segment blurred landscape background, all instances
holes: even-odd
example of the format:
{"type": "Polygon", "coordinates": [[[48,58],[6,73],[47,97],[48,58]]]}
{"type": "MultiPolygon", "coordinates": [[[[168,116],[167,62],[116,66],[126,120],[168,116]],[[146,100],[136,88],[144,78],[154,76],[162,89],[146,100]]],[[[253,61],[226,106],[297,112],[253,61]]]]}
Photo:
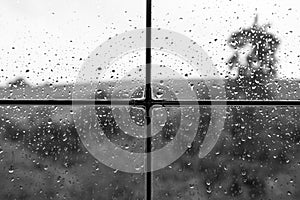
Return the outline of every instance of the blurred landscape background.
{"type": "MultiPolygon", "coordinates": [[[[199,145],[202,137],[196,137],[192,147],[178,160],[166,168],[153,173],[154,199],[265,199],[299,199],[300,195],[299,185],[300,159],[299,147],[300,137],[300,109],[296,106],[229,106],[224,128],[217,144],[209,155],[203,159],[198,158],[199,145]]],[[[72,119],[72,106],[45,106],[15,105],[13,106],[1,106],[0,127],[0,166],[1,182],[0,199],[145,199],[144,187],[145,179],[143,174],[129,174],[112,169],[98,162],[85,148],[81,142],[72,119]]],[[[260,85],[259,82],[255,87],[247,88],[239,87],[239,79],[231,79],[226,81],[227,99],[299,99],[299,81],[273,80],[271,84],[260,85]]],[[[70,98],[72,86],[47,86],[33,88],[25,83],[23,79],[18,79],[8,87],[2,89],[2,98],[11,99],[23,98],[27,99],[52,99],[59,98],[66,99],[70,98]]],[[[202,122],[197,134],[203,135],[209,123],[209,117],[202,122]]],[[[210,112],[206,111],[201,116],[208,116],[210,112]]],[[[108,131],[108,134],[116,134],[115,131],[108,131]]]]}
{"type": "MultiPolygon", "coordinates": [[[[198,157],[199,149],[205,135],[211,119],[210,107],[203,106],[200,115],[199,126],[195,140],[183,156],[166,168],[153,172],[153,193],[154,199],[215,200],[249,199],[276,200],[300,199],[299,183],[300,179],[300,109],[296,106],[228,106],[224,128],[216,146],[203,160],[198,157]]],[[[79,137],[74,124],[71,106],[2,105],[0,115],[0,199],[119,199],[145,199],[145,174],[129,174],[112,169],[100,163],[86,150],[79,137]]],[[[226,100],[300,100],[299,80],[277,79],[276,74],[276,64],[275,53],[280,42],[271,34],[267,33],[266,28],[255,24],[249,29],[243,29],[233,33],[228,43],[236,52],[227,63],[230,69],[236,68],[238,72],[235,77],[227,77],[225,81],[226,100]],[[239,51],[247,44],[251,45],[252,51],[246,55],[246,64],[241,64],[239,58],[239,51]]],[[[72,99],[73,85],[47,85],[36,87],[27,84],[25,79],[19,78],[0,89],[0,99],[72,99]]],[[[120,130],[116,126],[109,107],[95,107],[95,109],[104,109],[107,115],[98,117],[106,134],[118,139],[120,130]]],[[[198,80],[193,80],[193,89],[200,99],[209,99],[209,90],[198,80]]],[[[99,86],[100,93],[95,95],[96,99],[110,98],[110,93],[113,87],[113,83],[106,82],[99,86]]],[[[171,125],[162,130],[161,143],[170,141],[174,132],[171,125]]],[[[133,141],[122,141],[129,144],[133,141]]],[[[179,116],[170,116],[174,119],[179,116]]],[[[186,120],[185,123],[193,123],[186,120]]]]}

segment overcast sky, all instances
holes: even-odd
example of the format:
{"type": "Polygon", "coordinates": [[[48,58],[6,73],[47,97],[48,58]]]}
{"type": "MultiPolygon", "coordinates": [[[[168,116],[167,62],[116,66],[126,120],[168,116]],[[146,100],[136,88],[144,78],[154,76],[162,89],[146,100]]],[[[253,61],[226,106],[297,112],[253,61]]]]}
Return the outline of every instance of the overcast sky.
{"type": "MultiPolygon", "coordinates": [[[[25,77],[31,84],[52,83],[74,83],[77,74],[85,58],[98,46],[109,37],[122,32],[145,27],[145,0],[47,0],[0,0],[0,86],[17,77],[25,77]]],[[[226,43],[230,34],[242,27],[252,26],[255,14],[259,15],[258,24],[271,23],[270,32],[275,34],[281,41],[281,45],[277,55],[279,62],[279,77],[284,78],[300,78],[300,5],[299,1],[265,0],[234,0],[230,1],[182,0],[153,0],[153,26],[172,30],[184,34],[197,42],[207,53],[222,72],[227,69],[225,63],[233,52],[226,43]]]]}

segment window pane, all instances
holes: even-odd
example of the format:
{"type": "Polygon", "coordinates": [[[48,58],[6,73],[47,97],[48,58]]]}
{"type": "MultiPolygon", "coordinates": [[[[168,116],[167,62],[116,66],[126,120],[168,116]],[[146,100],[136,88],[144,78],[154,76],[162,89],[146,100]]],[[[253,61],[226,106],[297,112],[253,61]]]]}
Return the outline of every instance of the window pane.
{"type": "MultiPolygon", "coordinates": [[[[106,48],[104,53],[102,48],[99,56],[104,63],[103,56],[107,55],[111,55],[110,62],[103,64],[96,62],[97,66],[87,66],[83,64],[87,62],[89,56],[93,58],[93,51],[95,54],[95,49],[105,42],[114,41],[115,35],[145,27],[145,1],[134,0],[130,0],[130,3],[119,0],[105,1],[91,1],[87,3],[80,1],[61,1],[57,0],[53,1],[21,1],[14,0],[0,2],[0,13],[1,11],[0,23],[1,27],[6,27],[0,30],[0,36],[2,40],[0,47],[0,56],[1,54],[0,67],[1,72],[0,79],[0,99],[25,99],[71,99],[74,85],[78,83],[81,79],[78,75],[82,67],[97,69],[98,82],[101,83],[99,87],[106,90],[113,90],[111,84],[116,82],[116,78],[120,80],[126,75],[133,69],[137,70],[137,66],[144,65],[146,61],[140,55],[145,55],[142,53],[118,52],[122,54],[127,53],[127,57],[122,55],[114,55],[119,51],[124,50],[125,46],[129,47],[130,41],[127,39],[122,42],[125,44],[111,44],[112,48],[106,48]]],[[[88,83],[95,80],[91,79],[84,80],[88,83]]],[[[128,78],[130,81],[135,79],[128,78]]]]}
{"type": "MultiPolygon", "coordinates": [[[[0,106],[1,113],[0,122],[0,188],[0,199],[144,199],[144,175],[136,173],[126,173],[103,164],[92,155],[80,138],[78,130],[71,114],[74,112],[71,107],[65,106],[0,106]]],[[[113,125],[109,118],[103,118],[104,108],[96,108],[99,121],[105,130],[106,135],[110,135],[113,142],[118,136],[118,130],[112,131],[108,127],[113,125]]],[[[123,144],[120,143],[116,145],[126,145],[124,140],[123,144]]]]}
{"type": "MultiPolygon", "coordinates": [[[[282,100],[299,99],[300,94],[299,85],[300,69],[299,30],[298,26],[300,22],[299,7],[296,1],[275,1],[271,0],[261,1],[211,1],[193,0],[186,3],[179,0],[169,0],[165,1],[153,0],[153,27],[179,33],[192,40],[193,45],[173,37],[165,37],[163,41],[169,44],[159,51],[172,50],[172,51],[159,56],[155,54],[153,64],[161,65],[166,68],[171,68],[179,74],[170,76],[163,81],[167,82],[173,80],[177,75],[180,80],[166,86],[169,90],[178,92],[184,99],[185,93],[184,87],[192,87],[198,99],[206,98],[202,94],[211,90],[208,85],[215,85],[209,81],[224,80],[224,85],[227,95],[222,97],[212,94],[209,98],[216,99],[278,99],[282,100]],[[202,53],[197,52],[192,60],[190,52],[195,49],[196,43],[203,50],[212,63],[211,65],[204,65],[202,53]],[[179,43],[178,49],[171,49],[179,43]],[[202,70],[209,70],[208,75],[202,70]]],[[[152,37],[154,44],[156,39],[152,37]]]]}
{"type": "MultiPolygon", "coordinates": [[[[298,199],[300,194],[298,182],[300,181],[299,130],[299,120],[300,111],[299,107],[269,106],[232,106],[226,108],[226,118],[222,129],[217,128],[221,133],[218,138],[209,136],[215,133],[209,131],[220,124],[220,120],[222,116],[221,112],[214,112],[214,107],[200,107],[201,111],[199,114],[201,121],[196,121],[199,125],[198,131],[192,144],[180,158],[168,166],[153,173],[154,199],[248,199],[298,199]],[[215,138],[211,141],[207,138],[215,138]],[[205,151],[210,147],[210,151],[205,151]]],[[[182,117],[184,124],[193,124],[193,120],[182,117]]],[[[170,133],[173,137],[181,133],[170,129],[170,133]]],[[[191,115],[196,115],[192,111],[191,115]]],[[[219,105],[217,109],[221,109],[219,105]]]]}

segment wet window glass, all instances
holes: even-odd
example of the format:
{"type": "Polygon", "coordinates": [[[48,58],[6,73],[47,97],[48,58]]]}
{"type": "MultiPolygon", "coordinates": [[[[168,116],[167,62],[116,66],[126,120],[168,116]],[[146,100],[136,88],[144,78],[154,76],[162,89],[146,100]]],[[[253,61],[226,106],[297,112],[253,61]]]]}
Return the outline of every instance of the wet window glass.
{"type": "MultiPolygon", "coordinates": [[[[90,154],[85,145],[81,140],[76,130],[76,126],[72,117],[72,109],[68,106],[0,106],[1,112],[0,131],[1,135],[0,150],[0,169],[1,179],[0,183],[1,187],[0,196],[1,199],[108,199],[144,199],[144,185],[145,179],[143,174],[132,174],[113,169],[103,164],[90,154]]],[[[101,121],[101,125],[105,127],[105,122],[101,121]]]]}
{"type": "MultiPolygon", "coordinates": [[[[82,66],[90,55],[97,47],[117,34],[132,30],[140,29],[145,27],[146,1],[131,0],[130,4],[120,0],[106,1],[92,1],[88,3],[77,1],[49,1],[45,0],[38,2],[29,0],[25,1],[14,0],[1,2],[0,10],[1,14],[0,19],[1,29],[0,34],[2,41],[0,45],[0,52],[1,56],[0,65],[0,81],[1,99],[72,99],[72,92],[78,80],[78,76],[82,66]]],[[[108,82],[114,82],[124,77],[132,68],[143,64],[138,60],[142,59],[137,50],[136,52],[127,52],[127,56],[118,55],[111,60],[109,69],[99,66],[102,88],[110,92],[112,88],[108,82]]],[[[112,48],[117,48],[118,43],[114,45],[112,48]]],[[[129,44],[131,43],[130,38],[127,38],[129,44]]]]}
{"type": "MultiPolygon", "coordinates": [[[[299,67],[300,56],[299,47],[299,30],[298,25],[300,21],[300,17],[298,13],[299,6],[296,1],[281,2],[279,1],[228,1],[224,2],[220,1],[210,1],[210,2],[194,0],[184,3],[180,0],[170,1],[163,1],[153,0],[153,20],[152,27],[171,30],[184,35],[191,39],[203,48],[208,57],[210,57],[212,63],[216,68],[217,74],[210,74],[209,80],[212,81],[221,77],[225,80],[225,84],[228,89],[226,99],[267,99],[294,100],[299,99],[300,92],[298,79],[300,74],[299,67]],[[272,90],[273,95],[269,94],[272,90]]],[[[162,56],[163,60],[159,56],[153,55],[160,61],[173,64],[175,69],[178,67],[180,71],[181,65],[185,66],[182,73],[186,73],[183,77],[194,85],[193,90],[205,93],[205,88],[200,82],[207,78],[204,73],[188,72],[190,59],[185,60],[186,56],[184,55],[180,58],[175,59],[168,56],[162,56]]],[[[168,87],[175,91],[179,90],[178,83],[168,87]]]]}
{"type": "Polygon", "coordinates": [[[164,199],[168,200],[221,199],[300,199],[299,181],[300,165],[300,91],[299,87],[300,69],[300,28],[300,4],[295,1],[266,0],[262,1],[243,1],[163,0],[119,0],[83,2],[79,1],[23,1],[14,0],[0,2],[1,45],[0,51],[0,199],[126,199],[145,200],[164,199]]]}

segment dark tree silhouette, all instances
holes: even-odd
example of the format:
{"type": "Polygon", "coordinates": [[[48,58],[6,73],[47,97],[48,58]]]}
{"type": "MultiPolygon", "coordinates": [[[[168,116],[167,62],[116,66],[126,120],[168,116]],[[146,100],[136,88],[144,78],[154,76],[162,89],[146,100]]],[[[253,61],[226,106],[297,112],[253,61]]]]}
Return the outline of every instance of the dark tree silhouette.
{"type": "Polygon", "coordinates": [[[9,82],[8,87],[11,88],[15,88],[28,87],[30,86],[28,82],[23,78],[19,77],[21,78],[18,78],[12,82],[9,82]]]}
{"type": "Polygon", "coordinates": [[[267,32],[267,29],[270,25],[259,26],[257,23],[257,15],[254,23],[250,28],[242,29],[232,34],[228,41],[229,44],[235,51],[234,55],[229,59],[228,63],[230,70],[237,66],[238,70],[236,79],[228,81],[229,91],[229,96],[233,99],[241,98],[248,99],[273,99],[275,95],[270,92],[266,85],[277,75],[276,60],[275,54],[280,43],[279,39],[272,34],[267,32]],[[246,57],[246,64],[242,64],[238,61],[240,56],[237,51],[243,49],[246,45],[250,45],[252,50],[246,57]]]}
{"type": "MultiPolygon", "coordinates": [[[[270,156],[270,150],[264,145],[266,139],[263,132],[265,128],[264,117],[269,112],[268,108],[248,107],[233,107],[229,109],[231,114],[227,120],[229,137],[231,137],[231,144],[229,149],[231,162],[234,163],[229,170],[230,184],[227,189],[228,195],[234,196],[245,199],[252,199],[265,198],[266,193],[265,190],[266,186],[264,181],[266,174],[271,168],[267,166],[272,166],[270,156]],[[263,163],[267,171],[261,170],[258,166],[263,163]]],[[[230,99],[265,100],[270,100],[275,98],[275,94],[268,88],[268,84],[277,74],[276,61],[275,54],[280,43],[279,39],[272,34],[267,32],[268,25],[260,26],[257,23],[257,15],[254,23],[250,28],[242,29],[232,34],[227,42],[235,51],[234,55],[229,59],[228,64],[231,70],[237,66],[238,72],[235,78],[228,79],[227,84],[228,89],[227,94],[230,99]],[[250,51],[247,55],[244,63],[240,63],[240,59],[239,51],[248,45],[251,47],[250,51]]]]}

